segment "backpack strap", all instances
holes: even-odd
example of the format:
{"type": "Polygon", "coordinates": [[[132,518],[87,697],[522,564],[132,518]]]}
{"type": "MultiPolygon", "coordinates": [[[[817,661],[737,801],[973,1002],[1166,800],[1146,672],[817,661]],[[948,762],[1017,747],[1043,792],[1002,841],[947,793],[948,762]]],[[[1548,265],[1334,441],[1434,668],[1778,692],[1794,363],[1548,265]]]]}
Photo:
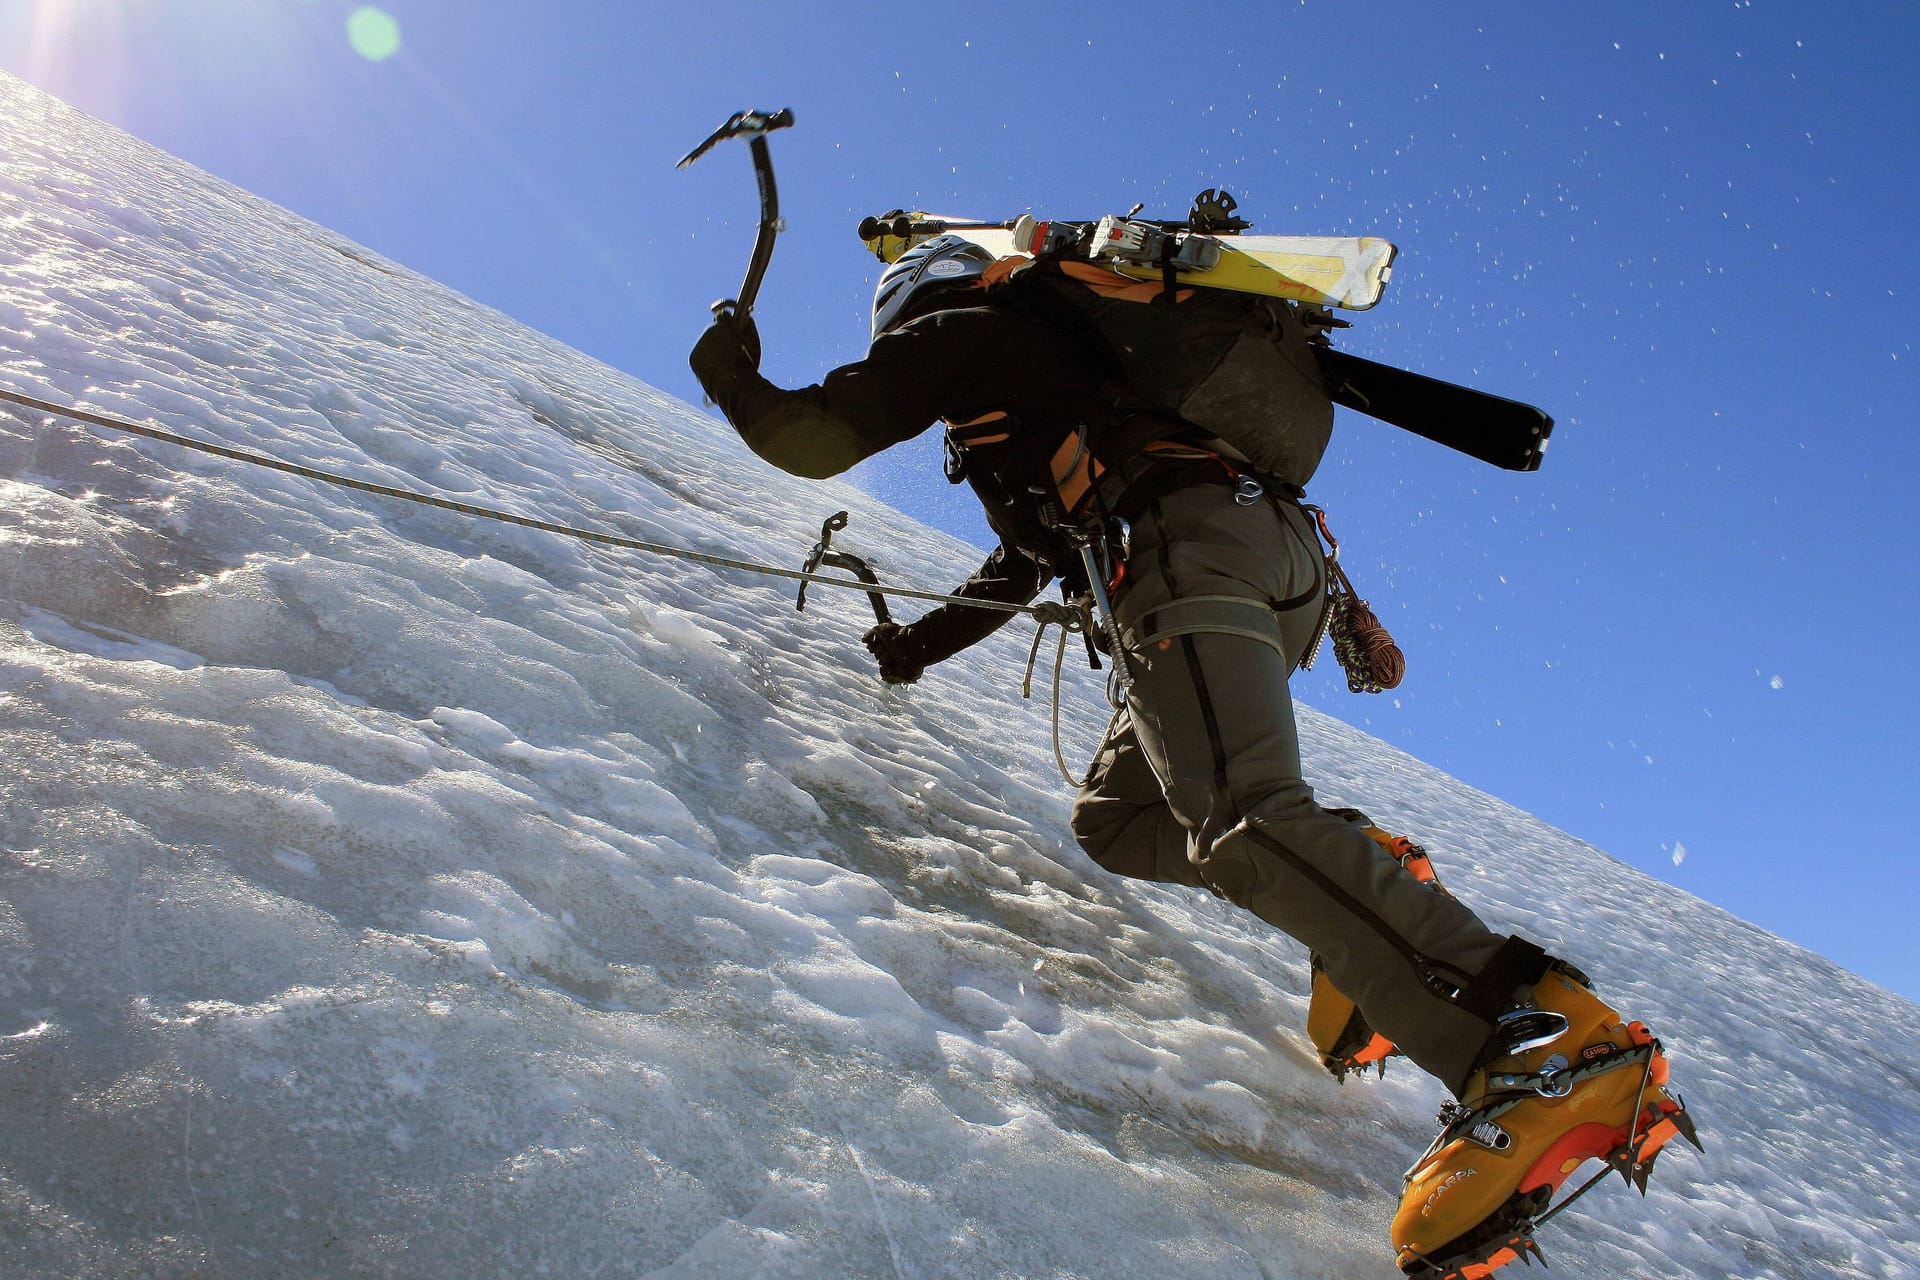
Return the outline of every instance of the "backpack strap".
{"type": "MultiPolygon", "coordinates": [[[[1198,292],[1192,286],[1167,292],[1160,281],[1130,280],[1094,264],[1047,255],[1031,258],[1017,255],[1001,260],[969,284],[1000,304],[1058,335],[1083,354],[1100,375],[1098,388],[1078,422],[1071,424],[1052,451],[1037,450],[1030,460],[1036,478],[1051,481],[1054,501],[1041,517],[1048,523],[1073,522],[1089,512],[1128,520],[1170,492],[1198,483],[1233,483],[1253,470],[1241,459],[1230,459],[1208,446],[1219,443],[1195,424],[1140,394],[1127,377],[1119,354],[1093,318],[1061,292],[1062,287],[1084,287],[1107,297],[1143,304],[1183,302],[1198,292]]],[[[995,413],[947,427],[948,479],[965,478],[968,449],[1004,442],[1022,426],[1003,414],[995,413]]],[[[1259,477],[1266,491],[1297,499],[1302,491],[1273,477],[1259,477]]]]}
{"type": "MultiPolygon", "coordinates": [[[[1088,434],[1087,447],[1105,470],[1127,470],[1149,446],[1157,442],[1204,438],[1205,433],[1170,410],[1154,404],[1133,387],[1118,353],[1094,320],[1059,291],[1059,281],[1068,280],[1108,296],[1147,302],[1162,295],[1158,283],[1128,280],[1093,264],[1045,256],[1019,263],[1003,273],[988,272],[988,294],[1029,319],[1064,337],[1099,370],[1102,379],[1084,424],[1088,434]]],[[[1193,289],[1182,289],[1180,298],[1191,296],[1193,289]]]]}

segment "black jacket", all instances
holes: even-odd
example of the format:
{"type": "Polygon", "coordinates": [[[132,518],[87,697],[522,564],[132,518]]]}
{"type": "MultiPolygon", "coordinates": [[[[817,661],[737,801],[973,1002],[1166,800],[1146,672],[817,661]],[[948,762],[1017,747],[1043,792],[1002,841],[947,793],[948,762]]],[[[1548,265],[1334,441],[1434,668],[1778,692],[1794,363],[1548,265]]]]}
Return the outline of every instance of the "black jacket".
{"type": "Polygon", "coordinates": [[[1083,420],[1106,380],[1103,370],[1075,342],[1008,306],[985,304],[934,312],[875,339],[864,359],[831,371],[817,384],[789,392],[766,381],[724,327],[718,324],[695,346],[690,362],[704,389],[756,454],[784,471],[810,478],[828,478],[889,447],[917,436],[940,419],[963,423],[995,410],[1009,412],[1031,429],[1083,420]]]}
{"type": "MultiPolygon", "coordinates": [[[[717,323],[695,347],[690,362],[703,387],[755,454],[785,471],[813,479],[837,475],[864,459],[920,434],[938,420],[963,423],[996,411],[1008,413],[1019,426],[1017,448],[997,471],[973,466],[968,475],[1003,543],[954,595],[1024,605],[1069,567],[1061,551],[1036,528],[1020,523],[1030,505],[1021,475],[1099,407],[1109,376],[1082,346],[1011,306],[984,304],[934,312],[875,339],[863,360],[832,370],[817,385],[785,391],[763,378],[729,326],[717,323]]],[[[910,625],[914,653],[927,663],[939,661],[982,639],[1014,616],[1004,611],[945,605],[910,625]]]]}

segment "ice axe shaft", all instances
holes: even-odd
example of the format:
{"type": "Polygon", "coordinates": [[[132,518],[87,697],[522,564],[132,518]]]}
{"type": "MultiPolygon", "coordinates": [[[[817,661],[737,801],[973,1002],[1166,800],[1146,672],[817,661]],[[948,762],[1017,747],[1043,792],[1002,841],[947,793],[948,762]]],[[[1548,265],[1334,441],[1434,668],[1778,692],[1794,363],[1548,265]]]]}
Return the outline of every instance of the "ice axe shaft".
{"type": "Polygon", "coordinates": [[[778,197],[766,135],[772,131],[793,125],[793,113],[788,108],[773,112],[744,111],[735,114],[709,137],[680,160],[676,167],[684,169],[723,140],[735,137],[748,138],[759,191],[761,215],[755,242],[746,274],[737,297],[714,302],[712,308],[715,315],[731,314],[743,318],[748,317],[770,260],[775,238],[784,225],[778,213],[778,197]]]}
{"type": "Polygon", "coordinates": [[[1105,572],[1092,538],[1076,539],[1096,616],[1096,622],[1106,634],[1115,668],[1115,683],[1119,704],[1123,704],[1130,691],[1131,679],[1124,637],[1114,612],[1105,579],[1105,572]]]}

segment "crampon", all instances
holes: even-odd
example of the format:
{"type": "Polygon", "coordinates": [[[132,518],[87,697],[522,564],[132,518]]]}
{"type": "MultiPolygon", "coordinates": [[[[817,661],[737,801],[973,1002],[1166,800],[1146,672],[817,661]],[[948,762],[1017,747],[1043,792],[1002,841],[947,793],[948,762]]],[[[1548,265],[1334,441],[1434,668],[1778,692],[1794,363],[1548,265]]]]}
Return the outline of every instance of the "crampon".
{"type": "Polygon", "coordinates": [[[1556,994],[1542,1000],[1542,1008],[1564,1008],[1605,1036],[1568,1057],[1568,1047],[1589,1038],[1562,1039],[1524,1057],[1494,1064],[1474,1082],[1475,1106],[1446,1105],[1440,1135],[1407,1175],[1408,1191],[1393,1227],[1402,1273],[1417,1280],[1482,1280],[1512,1261],[1547,1261],[1535,1238],[1536,1231],[1615,1171],[1644,1195],[1657,1156],[1676,1136],[1700,1147],[1696,1126],[1681,1099],[1668,1092],[1668,1064],[1659,1042],[1641,1022],[1621,1023],[1583,987],[1567,982],[1572,997],[1556,994]],[[1602,1168],[1557,1201],[1553,1199],[1588,1160],[1602,1161],[1602,1168]]]}
{"type": "Polygon", "coordinates": [[[1589,1192],[1609,1173],[1618,1173],[1645,1197],[1655,1158],[1675,1133],[1699,1148],[1699,1137],[1685,1108],[1676,1101],[1655,1121],[1645,1113],[1651,1123],[1641,1135],[1612,1134],[1621,1140],[1609,1151],[1592,1150],[1597,1141],[1558,1147],[1545,1159],[1578,1167],[1590,1154],[1608,1165],[1554,1204],[1550,1199],[1568,1174],[1526,1192],[1516,1192],[1479,1228],[1439,1250],[1449,1257],[1414,1256],[1401,1262],[1402,1272],[1418,1280],[1482,1280],[1513,1261],[1549,1263],[1545,1252],[1533,1235],[1560,1211],[1589,1192]],[[1585,1149],[1577,1158],[1574,1145],[1585,1149]]]}

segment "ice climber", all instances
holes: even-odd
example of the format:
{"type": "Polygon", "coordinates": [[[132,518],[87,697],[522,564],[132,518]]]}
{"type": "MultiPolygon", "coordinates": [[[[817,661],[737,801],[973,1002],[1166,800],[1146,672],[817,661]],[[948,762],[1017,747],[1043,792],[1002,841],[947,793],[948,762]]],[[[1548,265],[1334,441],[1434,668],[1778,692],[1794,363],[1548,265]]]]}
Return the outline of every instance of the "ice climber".
{"type": "MultiPolygon", "coordinates": [[[[957,595],[1019,604],[1080,571],[1076,539],[1091,539],[1104,567],[1130,678],[1127,701],[1072,808],[1071,828],[1095,863],[1124,876],[1206,888],[1299,940],[1372,1028],[1453,1092],[1438,1138],[1410,1172],[1390,1236],[1407,1275],[1470,1280],[1534,1251],[1533,1222],[1585,1158],[1605,1159],[1642,1186],[1654,1153],[1693,1125],[1667,1086],[1667,1060],[1645,1027],[1614,1012],[1576,969],[1526,939],[1494,933],[1464,904],[1424,882],[1350,816],[1321,808],[1303,777],[1289,679],[1316,633],[1327,591],[1325,558],[1301,498],[1331,432],[1332,408],[1312,358],[1297,358],[1298,444],[1287,472],[1256,474],[1219,441],[1115,386],[1110,367],[1083,334],[1013,286],[1011,263],[951,234],[906,249],[878,281],[868,354],[800,390],[779,389],[758,373],[759,339],[750,322],[722,315],[696,343],[690,362],[704,388],[757,456],[799,477],[829,478],[943,420],[951,459],[981,498],[1001,544],[957,595]]],[[[948,604],[907,625],[881,625],[865,637],[885,681],[903,683],[995,630],[1011,614],[948,604]]],[[[1278,342],[1309,341],[1289,304],[1275,304],[1278,342]]]]}

